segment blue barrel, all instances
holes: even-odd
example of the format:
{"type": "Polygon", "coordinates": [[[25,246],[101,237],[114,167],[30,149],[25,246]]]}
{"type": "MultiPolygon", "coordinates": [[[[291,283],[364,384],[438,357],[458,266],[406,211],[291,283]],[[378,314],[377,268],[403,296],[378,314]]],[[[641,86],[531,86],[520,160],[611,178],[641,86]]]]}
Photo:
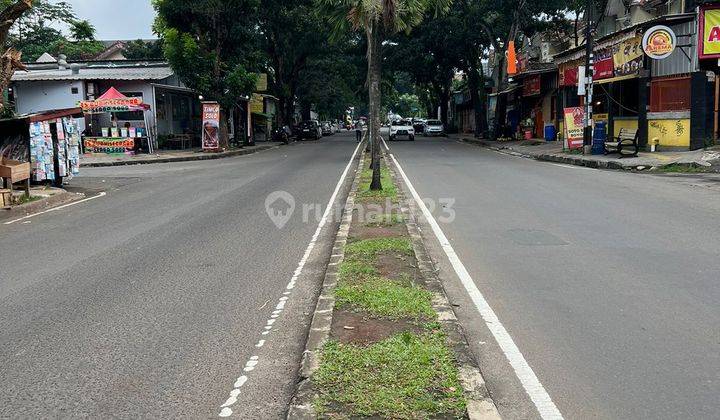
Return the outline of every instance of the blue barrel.
{"type": "Polygon", "coordinates": [[[546,124],[544,128],[544,136],[546,141],[552,141],[556,140],[556,129],[554,125],[552,124],[546,124]]]}
{"type": "Polygon", "coordinates": [[[607,122],[603,121],[596,121],[593,133],[592,154],[595,155],[604,154],[605,150],[605,143],[607,140],[607,122]]]}

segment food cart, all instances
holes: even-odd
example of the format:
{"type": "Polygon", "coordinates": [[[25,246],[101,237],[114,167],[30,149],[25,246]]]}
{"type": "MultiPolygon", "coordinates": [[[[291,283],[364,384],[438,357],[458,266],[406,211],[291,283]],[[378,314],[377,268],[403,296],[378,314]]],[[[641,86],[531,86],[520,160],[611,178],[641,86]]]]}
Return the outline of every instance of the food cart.
{"type": "Polygon", "coordinates": [[[64,178],[78,174],[80,169],[80,147],[81,137],[77,118],[82,118],[82,110],[78,107],[20,116],[9,119],[0,120],[0,176],[12,191],[12,184],[26,180],[25,189],[28,194],[30,181],[36,183],[51,182],[56,186],[61,186],[64,178]]]}
{"type": "Polygon", "coordinates": [[[83,147],[84,153],[109,153],[135,154],[141,152],[152,153],[154,148],[148,132],[147,113],[150,109],[149,105],[143,103],[141,98],[133,97],[128,97],[112,87],[101,96],[94,100],[78,102],[84,114],[110,113],[112,124],[108,127],[96,127],[90,126],[90,130],[83,138],[83,147]],[[134,111],[142,111],[144,116],[144,124],[140,127],[135,127],[128,125],[124,127],[115,126],[115,113],[134,111]]]}

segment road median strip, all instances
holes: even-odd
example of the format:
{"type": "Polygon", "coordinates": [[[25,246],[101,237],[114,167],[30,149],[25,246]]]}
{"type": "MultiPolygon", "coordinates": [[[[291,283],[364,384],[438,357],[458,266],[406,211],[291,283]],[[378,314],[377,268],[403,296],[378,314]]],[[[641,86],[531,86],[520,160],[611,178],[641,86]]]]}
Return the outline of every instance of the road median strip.
{"type": "Polygon", "coordinates": [[[494,419],[499,418],[477,366],[472,359],[465,338],[437,277],[408,206],[404,204],[400,180],[387,164],[383,165],[382,177],[384,189],[379,192],[368,192],[371,172],[365,169],[366,157],[362,157],[351,189],[311,326],[300,374],[301,381],[287,415],[288,419],[350,417],[408,418],[453,418],[494,419]]]}

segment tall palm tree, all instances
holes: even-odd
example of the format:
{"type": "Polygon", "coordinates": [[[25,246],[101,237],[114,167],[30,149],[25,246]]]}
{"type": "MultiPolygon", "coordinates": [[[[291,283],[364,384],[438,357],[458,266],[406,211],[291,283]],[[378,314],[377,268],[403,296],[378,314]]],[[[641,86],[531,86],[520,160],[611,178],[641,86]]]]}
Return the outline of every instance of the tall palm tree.
{"type": "Polygon", "coordinates": [[[379,149],[380,145],[379,139],[381,96],[380,85],[381,81],[382,43],[387,35],[399,32],[410,32],[414,27],[418,26],[429,12],[444,13],[448,9],[453,0],[318,0],[319,5],[331,13],[331,18],[336,33],[349,29],[357,31],[364,31],[367,41],[368,78],[369,100],[369,130],[372,158],[373,175],[370,190],[378,190],[382,188],[380,176],[379,149]]]}

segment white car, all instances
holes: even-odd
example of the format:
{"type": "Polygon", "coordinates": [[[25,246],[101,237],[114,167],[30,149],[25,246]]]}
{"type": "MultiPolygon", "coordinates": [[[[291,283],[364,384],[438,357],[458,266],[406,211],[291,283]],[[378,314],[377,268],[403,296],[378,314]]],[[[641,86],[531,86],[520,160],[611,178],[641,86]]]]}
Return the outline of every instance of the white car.
{"type": "Polygon", "coordinates": [[[426,136],[445,135],[444,124],[439,120],[427,120],[425,124],[424,133],[422,133],[426,136]]]}
{"type": "Polygon", "coordinates": [[[395,120],[390,125],[389,136],[389,140],[393,141],[399,138],[406,138],[411,141],[415,141],[415,132],[411,120],[395,120]]]}

